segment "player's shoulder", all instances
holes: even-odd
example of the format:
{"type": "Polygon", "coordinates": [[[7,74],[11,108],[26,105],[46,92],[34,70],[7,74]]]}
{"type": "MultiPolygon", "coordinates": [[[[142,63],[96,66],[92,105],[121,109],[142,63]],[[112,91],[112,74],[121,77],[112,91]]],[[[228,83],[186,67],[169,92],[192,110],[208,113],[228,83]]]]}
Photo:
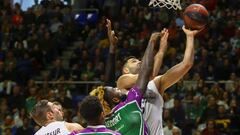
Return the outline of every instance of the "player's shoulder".
{"type": "Polygon", "coordinates": [[[163,77],[163,75],[160,75],[153,78],[153,80],[155,80],[159,79],[163,77]]]}
{"type": "Polygon", "coordinates": [[[66,128],[70,131],[79,131],[84,129],[80,124],[76,123],[74,123],[64,122],[66,128]]]}
{"type": "Polygon", "coordinates": [[[154,78],[150,81],[149,80],[148,87],[148,88],[153,89],[157,89],[157,85],[159,82],[162,76],[158,76],[154,78]]]}
{"type": "Polygon", "coordinates": [[[155,86],[159,85],[161,81],[161,79],[162,79],[164,75],[158,75],[160,76],[156,76],[155,79],[154,77],[152,81],[154,82],[155,86]]]}
{"type": "Polygon", "coordinates": [[[138,75],[139,74],[124,74],[120,76],[117,81],[117,87],[120,89],[127,89],[132,87],[136,82],[138,75]]]}

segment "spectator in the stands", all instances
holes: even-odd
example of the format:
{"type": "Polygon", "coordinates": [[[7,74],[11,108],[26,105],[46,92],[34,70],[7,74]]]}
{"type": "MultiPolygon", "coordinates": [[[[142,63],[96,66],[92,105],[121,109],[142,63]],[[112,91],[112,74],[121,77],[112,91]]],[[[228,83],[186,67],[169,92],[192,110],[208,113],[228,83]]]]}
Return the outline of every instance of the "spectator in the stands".
{"type": "Polygon", "coordinates": [[[209,120],[207,121],[206,122],[206,128],[202,131],[202,135],[220,135],[219,131],[217,130],[216,125],[214,121],[215,120],[209,120]]]}
{"type": "Polygon", "coordinates": [[[61,59],[57,58],[54,62],[54,66],[51,71],[50,74],[50,78],[53,80],[58,80],[61,76],[66,77],[67,73],[67,71],[63,68],[62,61],[61,59]]]}

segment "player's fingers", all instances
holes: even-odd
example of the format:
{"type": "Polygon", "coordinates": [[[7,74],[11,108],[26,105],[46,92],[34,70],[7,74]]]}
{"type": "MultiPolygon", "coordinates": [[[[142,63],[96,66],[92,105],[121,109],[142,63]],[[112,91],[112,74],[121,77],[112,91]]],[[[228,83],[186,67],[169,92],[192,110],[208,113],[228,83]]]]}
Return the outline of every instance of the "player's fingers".
{"type": "Polygon", "coordinates": [[[205,30],[206,27],[205,26],[199,30],[197,31],[199,32],[203,32],[201,31],[205,30]]]}
{"type": "Polygon", "coordinates": [[[165,38],[168,38],[169,34],[167,31],[165,35],[164,34],[165,38]]]}
{"type": "Polygon", "coordinates": [[[117,41],[118,41],[118,39],[115,35],[114,39],[117,41]]]}
{"type": "Polygon", "coordinates": [[[185,32],[186,30],[185,25],[183,25],[182,28],[185,32]]]}
{"type": "Polygon", "coordinates": [[[162,37],[164,38],[162,39],[166,39],[167,38],[169,33],[168,33],[167,29],[165,33],[164,33],[162,37]]]}
{"type": "Polygon", "coordinates": [[[111,21],[108,19],[106,19],[107,23],[106,25],[109,31],[110,29],[111,31],[111,21]]]}

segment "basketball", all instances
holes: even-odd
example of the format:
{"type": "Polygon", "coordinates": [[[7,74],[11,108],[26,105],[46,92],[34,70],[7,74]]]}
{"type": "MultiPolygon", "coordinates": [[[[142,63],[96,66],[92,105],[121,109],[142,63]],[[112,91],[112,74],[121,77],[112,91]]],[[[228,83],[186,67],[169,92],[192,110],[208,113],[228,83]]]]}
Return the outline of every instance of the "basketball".
{"type": "Polygon", "coordinates": [[[207,10],[203,5],[199,4],[192,4],[188,6],[185,10],[183,14],[183,18],[185,25],[186,28],[193,30],[197,30],[201,29],[206,26],[206,25],[208,22],[208,18],[209,14],[207,10]]]}

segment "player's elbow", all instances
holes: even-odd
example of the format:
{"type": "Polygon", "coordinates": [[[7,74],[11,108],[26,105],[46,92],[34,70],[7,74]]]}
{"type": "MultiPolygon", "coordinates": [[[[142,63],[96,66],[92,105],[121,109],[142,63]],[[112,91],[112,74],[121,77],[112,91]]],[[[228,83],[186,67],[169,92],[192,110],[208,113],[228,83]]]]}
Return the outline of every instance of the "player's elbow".
{"type": "Polygon", "coordinates": [[[182,64],[185,69],[189,69],[193,66],[194,62],[192,61],[190,62],[183,62],[182,64]]]}

